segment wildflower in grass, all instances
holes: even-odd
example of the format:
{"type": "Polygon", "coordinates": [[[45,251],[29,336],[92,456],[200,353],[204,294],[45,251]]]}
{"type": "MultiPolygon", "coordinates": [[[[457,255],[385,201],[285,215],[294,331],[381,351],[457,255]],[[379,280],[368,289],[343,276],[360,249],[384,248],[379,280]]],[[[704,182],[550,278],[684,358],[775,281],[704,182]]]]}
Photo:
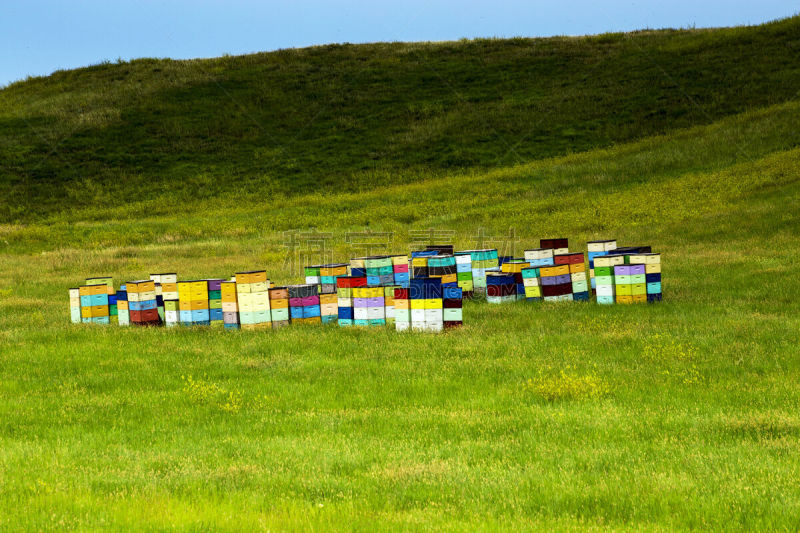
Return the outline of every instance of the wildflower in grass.
{"type": "Polygon", "coordinates": [[[610,392],[610,386],[600,377],[593,374],[577,374],[569,365],[559,371],[556,375],[546,374],[540,370],[537,376],[526,381],[523,388],[527,392],[532,393],[548,401],[591,399],[600,398],[610,392]]]}

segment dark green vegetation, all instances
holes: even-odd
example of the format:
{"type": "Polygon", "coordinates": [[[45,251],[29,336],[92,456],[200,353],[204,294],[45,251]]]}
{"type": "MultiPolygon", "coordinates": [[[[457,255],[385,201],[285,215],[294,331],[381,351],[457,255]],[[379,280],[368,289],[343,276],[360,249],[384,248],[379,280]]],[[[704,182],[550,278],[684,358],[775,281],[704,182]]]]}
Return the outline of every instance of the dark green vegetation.
{"type": "Polygon", "coordinates": [[[601,147],[693,125],[709,123],[724,116],[796,98],[800,73],[800,17],[761,26],[721,30],[653,31],[582,38],[483,40],[436,44],[390,44],[330,46],[200,61],[141,60],[122,64],[105,64],[14,84],[0,93],[0,194],[9,199],[0,206],[0,220],[30,220],[65,208],[103,202],[118,205],[132,198],[163,196],[171,201],[197,194],[207,197],[243,190],[258,195],[274,191],[353,190],[467,168],[492,168],[601,147]]]}
{"type": "MultiPolygon", "coordinates": [[[[580,152],[497,169],[480,144],[467,152],[479,163],[461,172],[445,168],[440,151],[422,142],[418,150],[396,148],[402,136],[392,137],[382,149],[396,156],[380,163],[402,169],[367,190],[303,189],[272,193],[267,173],[252,174],[252,187],[233,182],[234,170],[258,165],[250,153],[229,152],[201,175],[190,170],[224,146],[221,135],[208,141],[214,150],[197,155],[189,148],[159,174],[137,155],[136,131],[105,153],[132,153],[128,179],[105,189],[93,181],[59,182],[76,206],[45,204],[25,222],[0,224],[0,530],[183,529],[530,530],[797,530],[800,513],[800,349],[800,277],[800,103],[790,95],[800,78],[792,68],[767,67],[779,50],[796,49],[798,22],[794,19],[758,28],[536,41],[534,48],[582,47],[591,58],[636,42],[661,42],[661,51],[689,55],[686,42],[695,42],[697,58],[718,53],[728,85],[703,101],[702,111],[653,124],[633,121],[627,133],[610,126],[624,117],[603,113],[597,137],[548,138],[550,153],[580,152]],[[516,255],[542,237],[569,236],[577,250],[588,239],[614,237],[624,244],[650,243],[663,253],[665,303],[648,306],[467,304],[464,329],[441,335],[403,335],[379,328],[365,331],[296,326],[273,333],[102,328],[68,325],[66,290],[88,275],[108,274],[122,281],[175,269],[185,278],[224,275],[261,265],[280,283],[299,279],[284,261],[284,230],[300,229],[297,223],[329,232],[337,260],[356,253],[344,242],[346,232],[367,229],[393,232],[392,251],[408,251],[413,229],[453,229],[458,247],[474,246],[477,232],[499,237],[516,228],[516,255]],[[148,174],[156,187],[139,192],[135,185],[148,174]],[[86,206],[81,193],[107,201],[86,206]],[[767,78],[778,80],[761,92],[753,89],[767,78]],[[750,60],[760,75],[738,66],[750,60]],[[621,140],[631,141],[608,148],[591,148],[621,140]],[[631,140],[666,128],[667,134],[631,140]],[[416,160],[426,150],[433,161],[416,160]]],[[[313,159],[338,142],[349,151],[333,150],[325,177],[354,176],[351,186],[370,178],[350,164],[375,140],[363,131],[358,144],[299,138],[286,152],[313,159]]],[[[571,80],[566,88],[578,97],[543,127],[567,116],[578,126],[591,98],[618,107],[634,101],[571,80]]],[[[429,137],[469,144],[465,127],[488,102],[471,102],[445,114],[459,124],[429,137]]],[[[221,59],[217,65],[282,58],[291,72],[309,55],[356,53],[359,46],[221,59]]],[[[0,93],[32,107],[47,79],[20,84],[0,93]]],[[[525,43],[491,41],[419,47],[427,53],[477,46],[513,50],[525,43]]],[[[383,117],[385,92],[363,90],[364,109],[383,117]]],[[[152,69],[143,62],[58,74],[79,78],[125,68],[152,69]]],[[[679,100],[638,104],[656,115],[677,113],[679,100]]],[[[622,85],[639,76],[608,60],[622,85]]],[[[668,75],[697,66],[674,59],[668,75]]],[[[268,113],[307,113],[295,103],[268,113]]],[[[55,113],[64,132],[76,115],[55,113]]],[[[146,119],[140,127],[156,131],[167,123],[146,119]]],[[[412,45],[380,45],[399,56],[412,45]]],[[[217,70],[213,76],[226,81],[240,71],[217,70]]],[[[118,83],[117,93],[138,91],[136,84],[118,83]]],[[[230,119],[228,130],[247,129],[246,122],[230,119]]],[[[100,155],[84,164],[106,164],[100,155]]],[[[181,120],[205,122],[189,113],[181,120]]]]}

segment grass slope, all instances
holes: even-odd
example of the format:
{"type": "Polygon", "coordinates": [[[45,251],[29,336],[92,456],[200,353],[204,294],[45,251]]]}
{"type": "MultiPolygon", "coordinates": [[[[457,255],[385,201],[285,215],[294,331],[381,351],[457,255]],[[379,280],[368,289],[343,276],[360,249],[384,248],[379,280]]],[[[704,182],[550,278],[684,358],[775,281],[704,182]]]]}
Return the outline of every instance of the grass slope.
{"type": "Polygon", "coordinates": [[[431,44],[338,45],[199,61],[139,60],[128,63],[99,65],[17,83],[0,91],[0,221],[30,221],[73,206],[120,205],[132,199],[151,199],[177,186],[209,198],[246,191],[258,198],[280,191],[293,195],[317,190],[356,191],[375,184],[396,183],[466,168],[493,168],[607,146],[714,121],[732,114],[796,99],[800,72],[796,58],[800,45],[800,17],[759,26],[718,30],[654,31],[575,38],[481,40],[431,44]]]}
{"type": "Polygon", "coordinates": [[[237,192],[169,203],[170,196],[140,197],[121,207],[92,206],[51,214],[39,223],[0,225],[0,348],[0,529],[352,529],[523,530],[595,528],[626,530],[738,529],[795,530],[800,512],[800,459],[795,451],[800,443],[799,279],[800,187],[799,103],[790,102],[632,143],[492,171],[408,176],[408,182],[360,192],[325,192],[257,198],[237,192]],[[313,227],[332,232],[331,249],[342,260],[355,251],[343,242],[347,232],[368,229],[392,232],[392,250],[408,250],[412,229],[449,229],[459,245],[470,246],[481,227],[499,246],[510,228],[516,228],[516,252],[556,233],[581,242],[594,237],[618,237],[621,243],[650,243],[664,253],[665,303],[651,306],[468,304],[465,328],[442,335],[402,335],[382,329],[344,331],[334,327],[295,327],[265,333],[101,328],[68,325],[65,289],[91,273],[130,279],[168,268],[189,276],[224,275],[245,267],[266,266],[275,280],[298,279],[281,252],[284,230],[313,227]]]}

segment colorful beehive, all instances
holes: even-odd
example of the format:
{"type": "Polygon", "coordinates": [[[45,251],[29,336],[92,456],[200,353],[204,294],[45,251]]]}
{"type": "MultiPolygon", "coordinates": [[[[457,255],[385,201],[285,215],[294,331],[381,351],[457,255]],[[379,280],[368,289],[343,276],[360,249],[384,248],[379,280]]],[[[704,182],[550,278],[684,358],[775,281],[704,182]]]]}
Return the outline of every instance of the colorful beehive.
{"type": "Polygon", "coordinates": [[[554,266],[554,251],[550,248],[536,248],[538,249],[524,250],[524,257],[531,267],[539,267],[554,266]]]}
{"type": "Polygon", "coordinates": [[[164,299],[177,300],[177,273],[163,273],[161,274],[151,274],[149,279],[154,282],[155,286],[156,300],[158,312],[160,319],[166,323],[164,299]],[[165,283],[167,286],[167,290],[165,291],[164,287],[165,283]],[[164,291],[167,292],[167,297],[164,296],[164,291]]]}
{"type": "Polygon", "coordinates": [[[597,303],[602,304],[613,304],[616,300],[616,296],[614,270],[615,266],[624,264],[624,256],[620,255],[608,254],[602,256],[598,256],[594,258],[595,284],[595,288],[597,303]]]}
{"type": "Polygon", "coordinates": [[[273,328],[276,328],[288,325],[290,321],[289,293],[287,287],[276,287],[268,289],[269,295],[272,323],[273,328]]]}
{"type": "Polygon", "coordinates": [[[80,289],[76,287],[68,289],[71,323],[81,323],[82,319],[81,314],[81,304],[80,289]]]}
{"type": "Polygon", "coordinates": [[[538,301],[543,299],[539,268],[541,267],[527,267],[520,272],[523,279],[524,295],[526,299],[538,301]]]}
{"type": "Polygon", "coordinates": [[[159,325],[161,321],[158,311],[155,290],[155,283],[151,280],[141,280],[126,282],[126,290],[128,302],[129,318],[131,324],[142,325],[159,325]]]}
{"type": "Polygon", "coordinates": [[[291,322],[300,324],[305,323],[321,323],[321,317],[319,287],[317,284],[303,284],[299,285],[291,285],[287,287],[289,300],[290,318],[291,322]]]}
{"type": "Polygon", "coordinates": [[[458,287],[462,289],[463,298],[472,298],[474,293],[474,288],[472,268],[472,258],[470,252],[458,252],[455,254],[457,283],[458,287]]]}
{"type": "Polygon", "coordinates": [[[410,279],[409,257],[406,255],[391,255],[394,283],[394,285],[408,288],[410,279]]]}
{"type": "Polygon", "coordinates": [[[220,295],[222,318],[224,328],[229,329],[240,329],[239,319],[238,296],[235,281],[222,281],[220,284],[220,295]]]}
{"type": "Polygon", "coordinates": [[[237,304],[239,311],[239,321],[241,329],[270,329],[272,320],[269,292],[270,285],[266,271],[259,270],[257,271],[249,271],[236,273],[235,277],[237,294],[237,304]]]}
{"type": "Polygon", "coordinates": [[[567,265],[569,269],[569,279],[571,286],[572,300],[577,301],[588,301],[590,297],[588,278],[584,254],[580,252],[574,253],[554,254],[554,262],[556,266],[567,265]]]}
{"type": "Polygon", "coordinates": [[[594,269],[594,262],[595,258],[607,255],[613,251],[617,246],[616,240],[596,240],[587,242],[587,256],[589,264],[590,288],[596,292],[596,275],[594,269]]]}
{"type": "Polygon", "coordinates": [[[517,300],[517,285],[514,273],[496,272],[486,272],[486,295],[487,302],[495,304],[513,302],[517,300]]]}
{"type": "Polygon", "coordinates": [[[304,267],[305,281],[306,284],[321,284],[321,265],[311,265],[304,267]]]}
{"type": "Polygon", "coordinates": [[[487,272],[500,272],[498,251],[495,249],[479,249],[477,250],[469,250],[458,252],[458,254],[469,254],[471,259],[472,279],[473,294],[482,294],[486,292],[487,286],[486,276],[487,272]]]}
{"type": "MultiPolygon", "coordinates": [[[[108,310],[107,314],[108,320],[104,320],[102,316],[92,316],[92,323],[111,323],[111,320],[116,318],[118,314],[118,310],[116,294],[113,284],[113,279],[110,277],[95,277],[85,279],[85,285],[89,286],[96,285],[104,285],[106,288],[107,302],[108,310]],[[95,318],[99,318],[101,320],[95,320],[95,318]]],[[[103,310],[100,309],[96,309],[92,311],[93,315],[103,310]]]]}
{"type": "Polygon", "coordinates": [[[364,258],[364,267],[368,286],[377,287],[384,287],[394,285],[394,274],[393,261],[390,256],[373,256],[364,258]]]}
{"type": "Polygon", "coordinates": [[[337,294],[335,293],[322,293],[319,295],[320,309],[320,319],[323,324],[337,321],[338,317],[338,311],[337,294]]]}
{"type": "Polygon", "coordinates": [[[522,274],[523,269],[530,267],[529,261],[516,259],[506,259],[501,265],[501,272],[509,274],[513,274],[516,286],[516,300],[526,299],[524,280],[522,274]]]}
{"type": "Polygon", "coordinates": [[[459,287],[442,287],[443,318],[443,324],[444,328],[460,327],[463,323],[463,290],[459,287]]]}
{"type": "Polygon", "coordinates": [[[164,317],[164,324],[168,327],[173,327],[180,324],[180,299],[163,299],[164,317]]]}
{"type": "MultiPolygon", "coordinates": [[[[319,274],[320,294],[336,294],[336,278],[347,275],[348,265],[345,263],[340,263],[338,264],[331,264],[321,265],[319,268],[319,274]]],[[[313,283],[308,281],[309,277],[307,275],[306,283],[313,283]]]]}
{"type": "Polygon", "coordinates": [[[117,292],[116,290],[116,294],[118,313],[118,325],[122,326],[126,326],[130,325],[130,319],[129,304],[127,294],[127,286],[123,284],[117,292]]]}
{"type": "Polygon", "coordinates": [[[355,324],[354,297],[354,289],[359,288],[366,287],[367,283],[366,276],[345,276],[337,278],[337,304],[338,324],[341,326],[352,326],[355,324]]]}
{"type": "Polygon", "coordinates": [[[442,286],[457,287],[458,278],[457,277],[457,270],[456,259],[454,255],[446,254],[448,255],[442,254],[438,255],[427,257],[427,265],[428,277],[435,278],[440,278],[442,286]]]}
{"type": "Polygon", "coordinates": [[[614,266],[614,277],[616,297],[616,302],[621,304],[632,303],[641,303],[647,301],[645,266],[644,264],[624,264],[614,266]]]}
{"type": "Polygon", "coordinates": [[[410,282],[409,291],[410,323],[412,330],[427,331],[441,331],[444,327],[443,300],[443,291],[440,278],[413,278],[410,282]]]}
{"type": "Polygon", "coordinates": [[[645,254],[645,269],[646,279],[647,301],[651,303],[662,300],[661,267],[661,255],[656,253],[645,254]]]}
{"type": "Polygon", "coordinates": [[[540,279],[543,299],[546,301],[565,301],[572,300],[572,284],[569,264],[559,264],[557,265],[539,267],[540,279]]]}
{"type": "Polygon", "coordinates": [[[220,279],[209,279],[205,281],[208,283],[209,313],[209,317],[210,325],[215,326],[224,326],[224,314],[222,306],[221,284],[226,280],[220,279]]]}
{"type": "Polygon", "coordinates": [[[352,287],[351,291],[353,302],[353,325],[360,326],[377,326],[386,324],[385,305],[385,287],[372,287],[368,286],[356,286],[352,287]]]}
{"type": "Polygon", "coordinates": [[[398,287],[394,289],[393,297],[395,320],[395,329],[398,331],[408,330],[411,326],[411,313],[409,297],[410,288],[398,287]]]}
{"type": "Polygon", "coordinates": [[[205,326],[210,325],[210,317],[208,284],[207,280],[190,280],[177,282],[179,300],[178,304],[179,314],[179,324],[186,326],[205,326]]]}

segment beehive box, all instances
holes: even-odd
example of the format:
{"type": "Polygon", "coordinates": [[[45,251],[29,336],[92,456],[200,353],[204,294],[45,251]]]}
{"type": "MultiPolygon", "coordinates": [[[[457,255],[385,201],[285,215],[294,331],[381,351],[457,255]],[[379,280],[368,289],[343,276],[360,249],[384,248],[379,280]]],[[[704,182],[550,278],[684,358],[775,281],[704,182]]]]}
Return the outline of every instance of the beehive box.
{"type": "Polygon", "coordinates": [[[207,280],[189,280],[177,282],[179,301],[179,324],[186,326],[210,326],[209,295],[207,280]]]}
{"type": "Polygon", "coordinates": [[[459,287],[443,287],[442,292],[443,316],[443,325],[445,329],[461,326],[463,323],[463,290],[459,287]]]}
{"type": "Polygon", "coordinates": [[[220,284],[220,301],[223,325],[227,329],[240,329],[239,319],[238,296],[235,281],[222,281],[220,284]]]}
{"type": "Polygon", "coordinates": [[[155,283],[150,279],[146,280],[131,281],[126,283],[126,292],[128,301],[129,319],[131,324],[140,325],[158,325],[162,322],[158,311],[155,290],[155,283]]]}
{"type": "Polygon", "coordinates": [[[548,301],[572,301],[572,285],[569,264],[559,264],[561,265],[545,266],[539,268],[541,285],[543,300],[548,301]]]}
{"type": "MultiPolygon", "coordinates": [[[[410,326],[412,330],[423,331],[442,331],[444,327],[443,298],[443,291],[440,278],[432,278],[413,278],[410,282],[408,297],[410,312],[410,326]]],[[[408,329],[405,325],[399,329],[408,329]]],[[[397,320],[395,324],[397,330],[397,320]]]]}
{"type": "Polygon", "coordinates": [[[596,292],[596,284],[594,266],[594,260],[598,257],[609,255],[613,250],[617,248],[617,244],[616,240],[596,240],[587,242],[587,257],[589,265],[590,289],[596,292]]]}
{"type": "Polygon", "coordinates": [[[439,255],[431,256],[427,258],[427,267],[428,277],[435,278],[439,278],[442,286],[457,287],[458,280],[456,259],[454,255],[445,255],[441,254],[439,255]]]}
{"type": "Polygon", "coordinates": [[[270,283],[265,270],[255,270],[235,273],[235,278],[237,294],[237,306],[239,310],[239,321],[241,329],[268,329],[272,327],[272,317],[269,293],[270,283]]]}
{"type": "Polygon", "coordinates": [[[385,305],[385,287],[372,287],[368,286],[352,287],[351,291],[353,302],[353,325],[358,326],[377,326],[386,324],[385,305]]]}
{"type": "Polygon", "coordinates": [[[352,326],[355,324],[354,299],[354,289],[368,286],[366,276],[344,276],[337,278],[337,321],[340,326],[352,326]]]}
{"type": "Polygon", "coordinates": [[[393,285],[407,288],[411,277],[410,272],[409,259],[408,255],[391,255],[393,274],[394,280],[393,285]]]}
{"type": "Polygon", "coordinates": [[[595,257],[594,261],[595,281],[595,288],[597,303],[606,305],[615,303],[616,299],[616,293],[614,275],[614,268],[615,266],[624,264],[624,256],[620,255],[609,254],[601,256],[595,257]]]}
{"type": "Polygon", "coordinates": [[[118,325],[122,326],[126,326],[130,325],[130,319],[129,306],[127,294],[127,285],[124,283],[116,293],[118,320],[118,325]]]}
{"type": "Polygon", "coordinates": [[[455,255],[457,282],[457,286],[462,289],[463,298],[472,298],[474,294],[474,288],[472,268],[472,260],[470,252],[457,252],[455,255]]]}
{"type": "Polygon", "coordinates": [[[321,279],[321,265],[311,265],[304,267],[305,284],[320,284],[321,282],[320,277],[321,279]]]}
{"type": "Polygon", "coordinates": [[[285,326],[290,324],[289,296],[288,287],[276,287],[268,289],[270,303],[272,323],[273,328],[285,326]]]}
{"type": "Polygon", "coordinates": [[[564,238],[558,238],[554,239],[540,239],[540,248],[545,249],[552,249],[554,254],[565,254],[569,253],[568,244],[568,239],[564,238]]]}
{"type": "Polygon", "coordinates": [[[561,298],[564,299],[570,299],[574,301],[589,301],[590,298],[589,285],[584,253],[579,252],[574,253],[554,254],[554,262],[555,266],[567,265],[569,271],[568,275],[571,286],[571,298],[561,298]]]}
{"type": "Polygon", "coordinates": [[[314,323],[321,324],[321,314],[319,292],[319,286],[316,284],[301,284],[287,286],[289,301],[289,309],[290,321],[297,324],[314,323]]]}
{"type": "Polygon", "coordinates": [[[69,300],[70,318],[72,323],[81,323],[82,319],[81,314],[81,303],[80,290],[77,286],[68,290],[69,300]]]}
{"type": "Polygon", "coordinates": [[[554,266],[554,252],[552,248],[537,248],[524,251],[524,257],[531,267],[539,267],[554,266]]]}
{"type": "MultiPolygon", "coordinates": [[[[336,278],[347,275],[348,267],[347,263],[338,263],[336,264],[331,264],[321,265],[319,268],[320,277],[319,275],[320,294],[336,294],[336,278]]],[[[310,283],[307,276],[306,283],[310,283]]]]}
{"type": "Polygon", "coordinates": [[[645,256],[645,265],[647,300],[650,304],[662,300],[661,263],[661,255],[657,253],[646,253],[645,256]]]}
{"type": "Polygon", "coordinates": [[[539,269],[542,267],[529,267],[522,269],[521,274],[523,279],[524,293],[525,298],[529,300],[538,301],[543,300],[542,290],[539,269]]]}
{"type": "Polygon", "coordinates": [[[108,287],[106,284],[92,284],[78,287],[81,307],[81,322],[87,323],[110,324],[110,318],[108,287]]]}
{"type": "Polygon", "coordinates": [[[485,294],[487,287],[486,274],[489,272],[499,272],[500,270],[498,250],[494,249],[477,249],[475,250],[468,250],[459,252],[459,254],[469,254],[471,259],[473,294],[485,294]]]}
{"type": "Polygon", "coordinates": [[[517,300],[517,285],[515,277],[513,273],[495,272],[486,272],[486,295],[487,302],[494,304],[507,303],[513,302],[517,300]]]}

